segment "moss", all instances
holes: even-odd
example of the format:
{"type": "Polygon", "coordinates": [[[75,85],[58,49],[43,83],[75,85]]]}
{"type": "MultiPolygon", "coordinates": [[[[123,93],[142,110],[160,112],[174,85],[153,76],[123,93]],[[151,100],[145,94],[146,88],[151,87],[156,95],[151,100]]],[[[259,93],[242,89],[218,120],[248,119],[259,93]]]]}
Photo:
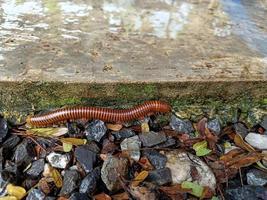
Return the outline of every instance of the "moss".
{"type": "Polygon", "coordinates": [[[237,108],[241,108],[241,119],[245,121],[250,121],[251,124],[260,119],[266,109],[267,105],[266,95],[267,91],[265,82],[247,82],[249,83],[238,82],[234,84],[226,82],[211,83],[205,82],[198,82],[156,83],[135,83],[131,84],[125,83],[103,84],[89,83],[91,84],[81,83],[35,82],[9,83],[0,82],[0,111],[5,113],[6,115],[18,117],[20,115],[24,116],[34,111],[51,109],[71,105],[81,105],[100,106],[118,108],[127,108],[147,100],[156,99],[164,100],[171,103],[173,109],[178,112],[180,116],[196,120],[204,115],[210,117],[220,117],[223,123],[229,120],[233,120],[233,116],[237,114],[237,108]]]}

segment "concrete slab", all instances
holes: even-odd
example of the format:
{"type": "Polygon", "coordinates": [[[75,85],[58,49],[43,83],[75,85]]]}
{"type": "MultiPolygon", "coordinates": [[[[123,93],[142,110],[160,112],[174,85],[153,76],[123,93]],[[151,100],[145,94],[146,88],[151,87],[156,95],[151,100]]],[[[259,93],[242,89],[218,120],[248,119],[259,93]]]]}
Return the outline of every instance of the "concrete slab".
{"type": "Polygon", "coordinates": [[[101,99],[105,101],[114,102],[122,97],[132,101],[156,98],[188,99],[221,98],[228,100],[246,95],[260,101],[266,97],[267,63],[267,6],[266,1],[260,0],[251,1],[247,0],[149,0],[145,1],[133,0],[78,0],[68,1],[46,0],[1,0],[0,5],[0,88],[1,94],[0,105],[6,109],[21,110],[22,104],[28,110],[43,108],[48,105],[59,106],[72,103],[81,103],[80,99],[101,99]]]}
{"type": "Polygon", "coordinates": [[[140,1],[130,0],[96,1],[90,0],[82,1],[78,0],[70,1],[40,0],[2,0],[0,4],[1,13],[0,22],[0,36],[1,40],[0,57],[0,80],[5,81],[32,80],[41,81],[94,82],[98,83],[117,82],[144,82],[184,81],[192,80],[196,81],[241,80],[261,80],[266,79],[267,65],[267,42],[266,3],[259,0],[255,3],[248,0],[237,1],[229,0],[186,0],[156,0],[140,1]]]}

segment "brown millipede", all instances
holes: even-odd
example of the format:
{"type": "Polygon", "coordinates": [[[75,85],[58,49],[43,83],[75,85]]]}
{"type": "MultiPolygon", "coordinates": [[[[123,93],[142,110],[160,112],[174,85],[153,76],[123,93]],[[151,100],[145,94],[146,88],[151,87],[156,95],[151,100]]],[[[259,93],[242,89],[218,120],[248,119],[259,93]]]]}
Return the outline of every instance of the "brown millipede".
{"type": "Polygon", "coordinates": [[[156,112],[164,113],[172,111],[170,105],[164,102],[160,101],[147,101],[142,104],[129,109],[117,109],[119,110],[109,108],[93,107],[75,107],[63,108],[49,112],[45,114],[34,116],[29,116],[26,121],[28,125],[38,127],[43,127],[47,126],[68,120],[83,119],[97,119],[101,120],[105,122],[113,122],[118,123],[127,122],[135,119],[139,119],[149,115],[153,113],[158,113],[156,112]]]}

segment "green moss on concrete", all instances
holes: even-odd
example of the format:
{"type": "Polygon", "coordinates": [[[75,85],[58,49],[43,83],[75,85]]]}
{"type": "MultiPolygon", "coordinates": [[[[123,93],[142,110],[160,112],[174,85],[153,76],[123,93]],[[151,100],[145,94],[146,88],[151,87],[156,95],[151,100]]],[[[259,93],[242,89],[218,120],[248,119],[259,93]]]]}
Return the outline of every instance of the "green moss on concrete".
{"type": "Polygon", "coordinates": [[[58,108],[65,106],[79,105],[113,107],[114,108],[127,108],[147,100],[163,100],[168,102],[172,105],[173,109],[177,111],[181,117],[189,118],[196,120],[204,115],[211,117],[219,116],[222,122],[233,121],[233,117],[239,107],[242,111],[241,116],[242,120],[246,120],[252,123],[260,119],[267,107],[266,95],[267,93],[266,82],[237,82],[233,83],[223,82],[202,82],[152,83],[144,84],[146,83],[127,84],[123,83],[111,84],[100,84],[70,83],[48,82],[50,83],[30,82],[12,83],[2,82],[0,85],[0,111],[6,115],[11,116],[23,116],[36,111],[58,108]]]}

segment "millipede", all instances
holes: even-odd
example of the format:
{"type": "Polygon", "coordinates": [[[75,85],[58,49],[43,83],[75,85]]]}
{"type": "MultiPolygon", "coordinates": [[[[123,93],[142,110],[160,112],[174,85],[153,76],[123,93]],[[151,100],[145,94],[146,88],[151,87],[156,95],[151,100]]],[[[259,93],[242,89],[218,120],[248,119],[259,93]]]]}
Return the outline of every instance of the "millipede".
{"type": "Polygon", "coordinates": [[[39,127],[43,127],[51,125],[70,120],[84,119],[88,120],[97,119],[101,120],[105,122],[110,122],[121,123],[143,118],[152,114],[159,113],[166,113],[171,111],[171,106],[167,103],[162,101],[158,101],[147,101],[142,104],[133,107],[128,109],[117,109],[98,107],[89,107],[79,106],[63,108],[52,111],[44,114],[38,115],[30,116],[26,119],[26,123],[31,126],[39,127]]]}

